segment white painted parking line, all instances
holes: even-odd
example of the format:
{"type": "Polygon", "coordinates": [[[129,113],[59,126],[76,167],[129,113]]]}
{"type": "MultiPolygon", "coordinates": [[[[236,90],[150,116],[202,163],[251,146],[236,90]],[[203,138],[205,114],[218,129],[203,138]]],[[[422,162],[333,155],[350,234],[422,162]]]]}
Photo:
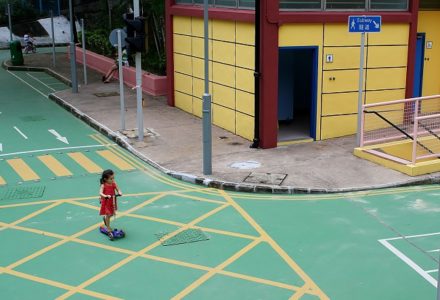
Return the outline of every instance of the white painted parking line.
{"type": "Polygon", "coordinates": [[[28,139],[28,138],[20,129],[15,126],[13,127],[24,139],[28,139]]]}

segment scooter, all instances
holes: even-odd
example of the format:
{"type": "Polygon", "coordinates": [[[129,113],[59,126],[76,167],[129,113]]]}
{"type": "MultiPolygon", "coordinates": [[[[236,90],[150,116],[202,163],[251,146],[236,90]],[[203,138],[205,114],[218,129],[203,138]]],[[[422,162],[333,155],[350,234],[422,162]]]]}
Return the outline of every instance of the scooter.
{"type": "MultiPolygon", "coordinates": [[[[125,233],[122,229],[119,229],[119,230],[115,228],[112,230],[112,235],[109,235],[109,233],[107,227],[104,226],[100,226],[99,231],[107,236],[109,236],[109,238],[112,242],[115,238],[116,239],[124,238],[126,234],[125,233]]],[[[113,203],[115,210],[114,216],[116,219],[117,203],[117,197],[118,197],[122,196],[119,194],[117,194],[113,196],[113,203]]]]}

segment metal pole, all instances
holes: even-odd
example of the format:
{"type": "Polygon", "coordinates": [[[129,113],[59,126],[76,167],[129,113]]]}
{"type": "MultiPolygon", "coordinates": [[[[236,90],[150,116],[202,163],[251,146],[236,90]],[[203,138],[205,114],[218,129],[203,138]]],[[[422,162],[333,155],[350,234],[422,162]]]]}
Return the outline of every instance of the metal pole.
{"type": "Polygon", "coordinates": [[[58,0],[57,3],[57,16],[60,16],[61,14],[61,5],[60,0],[58,0]]]}
{"type": "Polygon", "coordinates": [[[50,10],[51,24],[52,43],[52,62],[54,68],[56,65],[56,57],[55,40],[54,27],[53,10],[50,10]]]}
{"type": "MultiPolygon", "coordinates": [[[[143,120],[142,94],[142,84],[141,61],[141,53],[137,52],[135,57],[136,71],[136,84],[137,106],[137,117],[138,137],[138,141],[142,141],[144,137],[143,120]]],[[[133,1],[134,13],[134,17],[138,17],[140,15],[139,0],[135,0],[133,1]]]]}
{"type": "Polygon", "coordinates": [[[119,79],[120,99],[120,112],[121,130],[125,130],[125,109],[124,88],[123,76],[122,55],[122,43],[121,30],[117,30],[118,42],[118,57],[119,79]]]}
{"type": "Polygon", "coordinates": [[[82,54],[83,62],[84,84],[87,85],[87,70],[86,51],[85,34],[85,30],[84,19],[81,19],[81,24],[82,30],[81,28],[82,34],[82,54]]]}
{"type": "Polygon", "coordinates": [[[39,0],[39,11],[41,15],[43,11],[43,4],[42,0],[39,0]]]}
{"type": "Polygon", "coordinates": [[[13,38],[12,28],[11,11],[11,7],[9,3],[7,4],[8,16],[9,27],[10,35],[10,42],[12,42],[13,38]]]}
{"type": "Polygon", "coordinates": [[[363,110],[362,112],[363,98],[363,94],[364,72],[364,60],[365,36],[365,32],[361,32],[361,40],[360,59],[359,80],[359,84],[358,105],[358,113],[357,134],[356,145],[359,147],[361,144],[361,134],[362,120],[362,116],[363,110]]]}
{"type": "Polygon", "coordinates": [[[72,93],[78,93],[77,73],[76,62],[76,49],[74,41],[74,30],[75,22],[73,16],[73,9],[72,0],[69,0],[69,6],[70,28],[70,57],[71,71],[72,93]]]}
{"type": "Polygon", "coordinates": [[[212,175],[212,139],[211,116],[211,96],[209,93],[209,29],[208,25],[209,19],[209,9],[208,0],[204,0],[204,54],[205,72],[205,76],[203,100],[203,171],[204,175],[212,175]]]}

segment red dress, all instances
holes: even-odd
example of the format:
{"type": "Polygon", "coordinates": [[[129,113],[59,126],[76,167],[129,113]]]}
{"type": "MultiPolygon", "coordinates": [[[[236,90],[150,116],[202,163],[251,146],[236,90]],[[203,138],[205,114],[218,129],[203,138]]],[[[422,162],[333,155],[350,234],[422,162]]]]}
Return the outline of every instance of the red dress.
{"type": "Polygon", "coordinates": [[[112,196],[111,198],[107,198],[101,197],[101,202],[100,215],[114,215],[115,209],[116,208],[117,210],[117,205],[115,208],[114,202],[114,198],[116,187],[117,189],[116,183],[108,184],[104,183],[103,194],[112,196]]]}

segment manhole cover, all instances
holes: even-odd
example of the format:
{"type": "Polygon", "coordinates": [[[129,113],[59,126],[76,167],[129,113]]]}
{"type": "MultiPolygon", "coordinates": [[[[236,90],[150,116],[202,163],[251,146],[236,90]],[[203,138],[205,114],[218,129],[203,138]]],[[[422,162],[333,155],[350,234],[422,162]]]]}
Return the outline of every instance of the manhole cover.
{"type": "Polygon", "coordinates": [[[244,162],[236,162],[230,165],[231,168],[246,170],[247,169],[253,169],[261,167],[261,163],[260,163],[256,161],[246,161],[244,162]]]}
{"type": "Polygon", "coordinates": [[[275,185],[281,185],[284,180],[287,176],[287,174],[267,173],[257,173],[253,172],[248,177],[247,176],[243,182],[250,183],[262,184],[275,185]]]}
{"type": "Polygon", "coordinates": [[[0,200],[18,200],[34,198],[41,198],[43,195],[45,190],[45,186],[35,186],[31,187],[24,187],[10,188],[3,192],[0,196],[0,200]]]}
{"type": "Polygon", "coordinates": [[[183,244],[196,242],[209,240],[209,237],[202,231],[198,229],[187,229],[169,239],[165,240],[162,239],[166,237],[166,236],[170,234],[171,233],[159,233],[155,234],[156,236],[163,246],[169,246],[183,244]]]}
{"type": "Polygon", "coordinates": [[[119,96],[119,93],[117,92],[103,92],[99,93],[95,93],[94,95],[97,97],[106,97],[119,96]]]}
{"type": "Polygon", "coordinates": [[[21,117],[21,121],[22,120],[25,122],[30,122],[43,121],[47,119],[43,116],[39,115],[35,115],[33,116],[29,116],[21,117]]]}

